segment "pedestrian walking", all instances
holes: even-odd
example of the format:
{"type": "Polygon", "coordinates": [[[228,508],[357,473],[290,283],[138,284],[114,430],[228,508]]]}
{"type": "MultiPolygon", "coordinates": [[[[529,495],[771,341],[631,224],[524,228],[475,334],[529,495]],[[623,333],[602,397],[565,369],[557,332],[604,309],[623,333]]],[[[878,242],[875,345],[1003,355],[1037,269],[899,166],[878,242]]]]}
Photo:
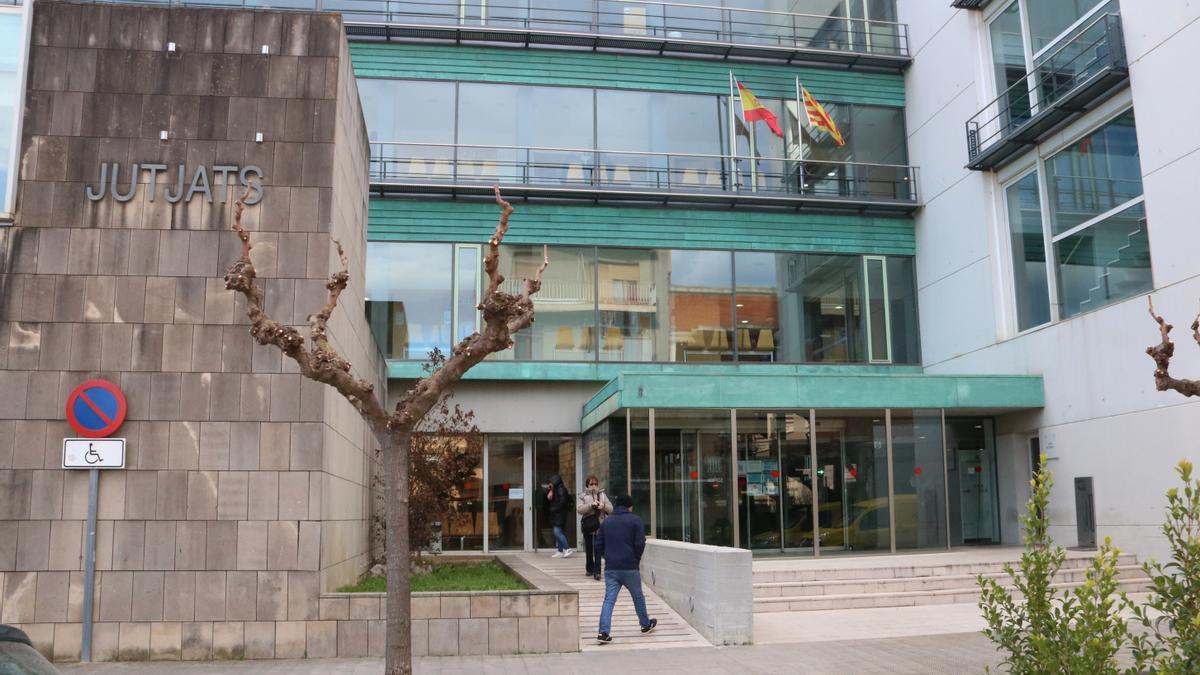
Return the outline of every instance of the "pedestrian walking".
{"type": "Polygon", "coordinates": [[[563,529],[565,525],[572,501],[569,493],[560,475],[556,474],[551,477],[547,487],[546,504],[547,520],[551,525],[556,544],[557,550],[553,557],[557,558],[570,556],[575,552],[569,545],[563,529]]]}
{"type": "Polygon", "coordinates": [[[579,494],[576,510],[581,517],[581,528],[584,539],[586,558],[586,574],[599,581],[602,569],[601,560],[595,551],[595,537],[602,523],[613,510],[613,506],[604,491],[599,485],[598,477],[590,474],[585,481],[585,490],[579,494]]]}
{"type": "Polygon", "coordinates": [[[635,607],[642,633],[648,633],[656,627],[658,621],[648,616],[640,577],[640,560],[645,548],[645,533],[643,521],[631,511],[633,501],[629,495],[621,495],[615,498],[615,511],[600,524],[595,544],[596,554],[604,559],[605,596],[600,617],[597,640],[602,645],[613,641],[610,635],[612,613],[621,587],[628,589],[635,607]]]}

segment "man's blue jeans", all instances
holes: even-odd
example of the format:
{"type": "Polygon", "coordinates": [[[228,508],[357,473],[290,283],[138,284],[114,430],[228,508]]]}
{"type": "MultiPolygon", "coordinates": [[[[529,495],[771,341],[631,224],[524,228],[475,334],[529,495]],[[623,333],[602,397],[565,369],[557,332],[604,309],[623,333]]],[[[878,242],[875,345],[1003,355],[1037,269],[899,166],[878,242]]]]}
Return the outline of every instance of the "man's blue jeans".
{"type": "Polygon", "coordinates": [[[553,535],[556,541],[557,551],[562,552],[569,548],[569,544],[562,527],[558,526],[552,526],[553,535]]]}
{"type": "Polygon", "coordinates": [[[621,586],[627,588],[633,600],[640,626],[645,627],[651,623],[646,608],[645,598],[642,589],[640,570],[608,570],[604,571],[605,579],[605,596],[599,622],[599,633],[606,634],[610,632],[612,614],[621,586]]]}

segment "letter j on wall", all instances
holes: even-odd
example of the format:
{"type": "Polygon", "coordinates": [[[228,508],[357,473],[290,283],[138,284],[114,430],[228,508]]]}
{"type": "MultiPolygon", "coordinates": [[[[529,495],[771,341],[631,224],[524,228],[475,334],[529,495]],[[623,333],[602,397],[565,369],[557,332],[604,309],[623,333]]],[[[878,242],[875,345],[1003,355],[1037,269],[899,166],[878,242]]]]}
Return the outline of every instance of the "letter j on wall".
{"type": "Polygon", "coordinates": [[[126,417],[127,405],[124,395],[116,385],[104,380],[88,380],[76,387],[68,397],[65,410],[67,421],[78,434],[86,438],[100,438],[111,435],[120,427],[126,417]]]}

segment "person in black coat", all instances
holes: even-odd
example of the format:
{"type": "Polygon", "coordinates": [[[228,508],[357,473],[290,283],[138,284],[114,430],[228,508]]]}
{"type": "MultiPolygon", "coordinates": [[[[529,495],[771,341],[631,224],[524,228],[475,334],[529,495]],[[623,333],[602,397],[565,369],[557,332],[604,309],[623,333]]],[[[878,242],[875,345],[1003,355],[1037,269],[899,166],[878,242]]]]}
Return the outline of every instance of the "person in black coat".
{"type": "Polygon", "coordinates": [[[574,511],[571,496],[566,488],[560,475],[556,474],[551,477],[547,488],[546,499],[546,509],[549,523],[551,524],[557,547],[557,552],[551,557],[570,557],[574,552],[569,546],[564,531],[568,514],[574,511]]]}

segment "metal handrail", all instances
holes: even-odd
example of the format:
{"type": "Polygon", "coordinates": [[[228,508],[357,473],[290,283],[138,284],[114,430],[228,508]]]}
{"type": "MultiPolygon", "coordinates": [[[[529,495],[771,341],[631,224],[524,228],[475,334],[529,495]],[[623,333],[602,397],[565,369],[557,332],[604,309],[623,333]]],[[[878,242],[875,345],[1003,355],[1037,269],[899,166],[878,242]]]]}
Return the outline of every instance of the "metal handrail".
{"type": "Polygon", "coordinates": [[[1083,80],[1100,72],[1095,66],[1101,64],[1107,68],[1124,66],[1124,48],[1121,32],[1120,13],[1107,11],[1063,39],[1061,44],[1041,60],[1033,71],[1008,88],[967,121],[968,149],[972,160],[985,148],[998,139],[1015,132],[1041,111],[1049,107],[1083,80]],[[1011,117],[1012,110],[1018,103],[1025,103],[1029,109],[1026,117],[1011,117]],[[1102,22],[1106,28],[1099,37],[1087,38],[1090,42],[1081,40],[1102,22]],[[1055,60],[1070,48],[1077,48],[1078,52],[1061,64],[1055,60]],[[1101,46],[1108,47],[1104,60],[1096,59],[1094,53],[1101,46]],[[1093,58],[1081,70],[1073,67],[1085,57],[1093,58]],[[985,136],[983,131],[993,125],[993,130],[985,136]],[[1070,78],[1064,83],[1054,81],[1064,77],[1070,78]]]}
{"type": "MultiPolygon", "coordinates": [[[[451,26],[461,28],[506,30],[514,24],[521,30],[536,32],[535,26],[549,26],[549,32],[660,39],[740,45],[840,51],[901,57],[909,57],[908,24],[884,20],[714,6],[656,0],[593,0],[589,9],[496,4],[487,0],[468,0],[444,2],[417,2],[413,0],[85,0],[97,3],[135,1],[141,4],[188,6],[307,10],[340,12],[348,25],[419,26],[451,26]],[[632,6],[650,10],[639,17],[624,12],[632,6]],[[692,14],[688,16],[671,16],[671,10],[692,14]],[[602,3],[621,7],[621,11],[604,8],[602,3]]],[[[0,0],[0,5],[8,1],[18,5],[20,0],[0,0]]]]}
{"type": "Polygon", "coordinates": [[[562,188],[570,190],[598,190],[646,189],[670,193],[724,193],[829,197],[917,203],[917,168],[906,165],[831,160],[694,153],[673,153],[504,145],[476,145],[379,141],[371,143],[371,180],[378,184],[499,184],[562,188]]]}

